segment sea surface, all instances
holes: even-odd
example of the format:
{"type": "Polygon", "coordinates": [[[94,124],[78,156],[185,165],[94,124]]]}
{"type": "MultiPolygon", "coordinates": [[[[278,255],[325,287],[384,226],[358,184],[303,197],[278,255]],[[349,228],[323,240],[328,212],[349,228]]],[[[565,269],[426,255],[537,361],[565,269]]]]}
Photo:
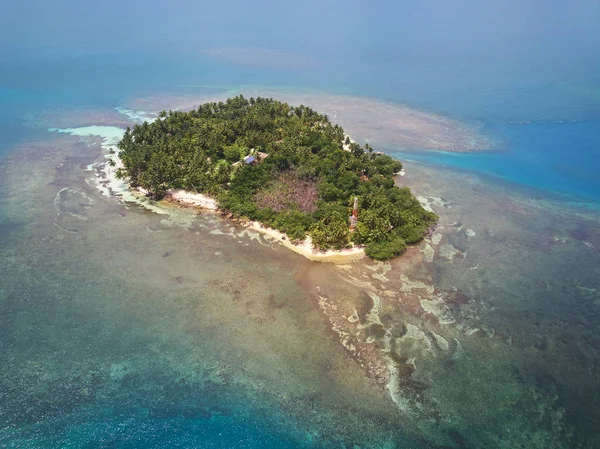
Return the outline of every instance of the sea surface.
{"type": "Polygon", "coordinates": [[[202,5],[191,2],[45,2],[28,0],[3,6],[0,33],[0,447],[215,448],[359,447],[386,448],[598,448],[600,443],[600,125],[600,9],[595,1],[431,2],[424,4],[329,2],[202,5]],[[406,174],[396,179],[441,217],[435,234],[390,263],[359,262],[338,266],[310,262],[273,241],[209,214],[147,201],[128,202],[102,184],[106,150],[124,129],[165,109],[187,107],[205,99],[255,92],[302,102],[310,98],[358,139],[403,160],[406,174]],[[448,151],[471,140],[474,152],[448,151]]]}

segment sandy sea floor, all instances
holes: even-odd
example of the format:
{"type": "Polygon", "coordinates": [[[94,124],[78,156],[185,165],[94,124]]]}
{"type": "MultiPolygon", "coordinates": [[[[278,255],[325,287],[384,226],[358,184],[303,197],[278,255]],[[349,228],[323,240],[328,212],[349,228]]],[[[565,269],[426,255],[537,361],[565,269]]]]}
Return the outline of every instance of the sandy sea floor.
{"type": "MultiPolygon", "coordinates": [[[[600,230],[598,213],[583,206],[557,202],[536,193],[494,183],[473,175],[409,163],[398,183],[409,186],[441,218],[436,233],[389,264],[363,260],[340,266],[311,262],[256,233],[216,217],[173,206],[161,206],[160,213],[99,193],[88,165],[102,158],[100,139],[49,133],[47,139],[23,144],[0,162],[0,338],[5,344],[0,365],[1,442],[4,447],[77,446],[100,441],[106,446],[126,441],[158,447],[173,444],[175,434],[182,445],[210,447],[210,432],[231,433],[228,447],[374,447],[539,448],[596,447],[600,445],[598,383],[600,343],[600,230]]],[[[111,111],[92,111],[87,121],[79,115],[78,122],[43,118],[48,127],[120,123],[111,111]]]]}
{"type": "Polygon", "coordinates": [[[188,110],[202,103],[212,101],[221,101],[236,95],[243,95],[247,97],[259,97],[275,98],[293,105],[307,105],[318,112],[328,115],[332,122],[341,124],[350,136],[357,136],[376,147],[383,144],[397,148],[412,149],[432,149],[463,153],[484,151],[499,147],[501,143],[482,134],[478,126],[465,124],[451,118],[405,106],[357,96],[336,94],[307,90],[262,88],[249,86],[232,89],[215,89],[213,94],[181,95],[165,92],[160,92],[152,95],[127,99],[126,104],[132,110],[157,112],[164,110],[188,110]]]}

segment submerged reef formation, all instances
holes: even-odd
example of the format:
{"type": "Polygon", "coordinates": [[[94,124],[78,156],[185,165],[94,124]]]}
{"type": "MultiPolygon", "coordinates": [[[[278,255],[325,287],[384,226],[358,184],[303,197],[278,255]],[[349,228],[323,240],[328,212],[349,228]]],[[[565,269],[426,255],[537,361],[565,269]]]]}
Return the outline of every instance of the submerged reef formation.
{"type": "MultiPolygon", "coordinates": [[[[108,161],[97,149],[100,138],[83,139],[62,134],[13,153],[12,162],[0,163],[0,199],[5,219],[0,224],[5,309],[2,329],[8,341],[3,372],[7,425],[0,430],[0,441],[58,446],[67,444],[76,430],[91,444],[101,438],[129,438],[156,443],[156,426],[181,422],[181,427],[167,427],[169,436],[190,437],[188,446],[201,446],[200,432],[190,431],[224,421],[224,433],[245,415],[254,423],[250,432],[235,434],[236,440],[255,438],[258,420],[295,437],[292,447],[543,448],[599,447],[598,353],[600,237],[597,212],[528,196],[470,174],[408,163],[406,176],[395,178],[399,186],[410,185],[423,207],[440,215],[437,226],[400,258],[381,263],[365,259],[344,265],[314,264],[281,248],[277,241],[228,220],[142,197],[139,202],[115,201],[113,197],[132,193],[125,185],[99,184],[97,165],[108,161]],[[93,434],[86,420],[113,423],[93,434]]],[[[100,135],[104,128],[69,130],[74,136],[100,135]]]]}

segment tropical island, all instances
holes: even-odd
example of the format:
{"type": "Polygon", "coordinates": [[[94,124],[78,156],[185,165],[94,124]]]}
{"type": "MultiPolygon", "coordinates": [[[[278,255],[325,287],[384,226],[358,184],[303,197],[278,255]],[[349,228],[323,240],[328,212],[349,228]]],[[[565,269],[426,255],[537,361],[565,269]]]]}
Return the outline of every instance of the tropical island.
{"type": "Polygon", "coordinates": [[[187,112],[177,111],[161,112],[157,120],[128,128],[118,146],[121,165],[116,176],[126,179],[133,188],[141,188],[158,200],[174,188],[207,195],[217,200],[218,208],[231,218],[255,221],[284,233],[291,242],[309,241],[316,250],[341,250],[354,246],[363,246],[366,254],[375,260],[387,260],[402,254],[408,244],[419,242],[438,218],[435,214],[424,209],[408,188],[398,188],[393,177],[403,168],[400,162],[370,147],[353,142],[340,126],[330,122],[329,118],[305,106],[294,106],[268,98],[246,98],[239,96],[221,102],[207,103],[187,112]]]}

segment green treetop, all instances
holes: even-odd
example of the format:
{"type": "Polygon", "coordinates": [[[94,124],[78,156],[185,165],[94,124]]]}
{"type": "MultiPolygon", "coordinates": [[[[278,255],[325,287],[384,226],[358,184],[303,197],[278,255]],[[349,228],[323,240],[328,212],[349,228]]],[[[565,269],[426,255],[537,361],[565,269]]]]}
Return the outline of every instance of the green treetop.
{"type": "Polygon", "coordinates": [[[294,107],[272,99],[237,96],[224,102],[204,104],[188,112],[173,111],[162,112],[157,120],[128,129],[118,146],[124,167],[120,173],[134,186],[142,186],[159,199],[169,189],[178,188],[212,195],[217,198],[220,208],[236,216],[257,220],[284,232],[293,240],[302,240],[309,234],[315,247],[321,249],[341,249],[353,243],[365,245],[368,256],[382,260],[397,256],[405,250],[406,244],[420,241],[428,228],[438,218],[432,213],[424,210],[409,189],[396,187],[392,176],[401,170],[402,164],[388,156],[375,153],[371,147],[349,142],[340,126],[331,123],[328,118],[305,106],[294,107]],[[351,232],[348,220],[355,196],[360,199],[357,226],[351,232]],[[253,156],[253,163],[246,163],[245,156],[253,156]],[[349,143],[350,151],[345,151],[343,145],[349,143]]]}

